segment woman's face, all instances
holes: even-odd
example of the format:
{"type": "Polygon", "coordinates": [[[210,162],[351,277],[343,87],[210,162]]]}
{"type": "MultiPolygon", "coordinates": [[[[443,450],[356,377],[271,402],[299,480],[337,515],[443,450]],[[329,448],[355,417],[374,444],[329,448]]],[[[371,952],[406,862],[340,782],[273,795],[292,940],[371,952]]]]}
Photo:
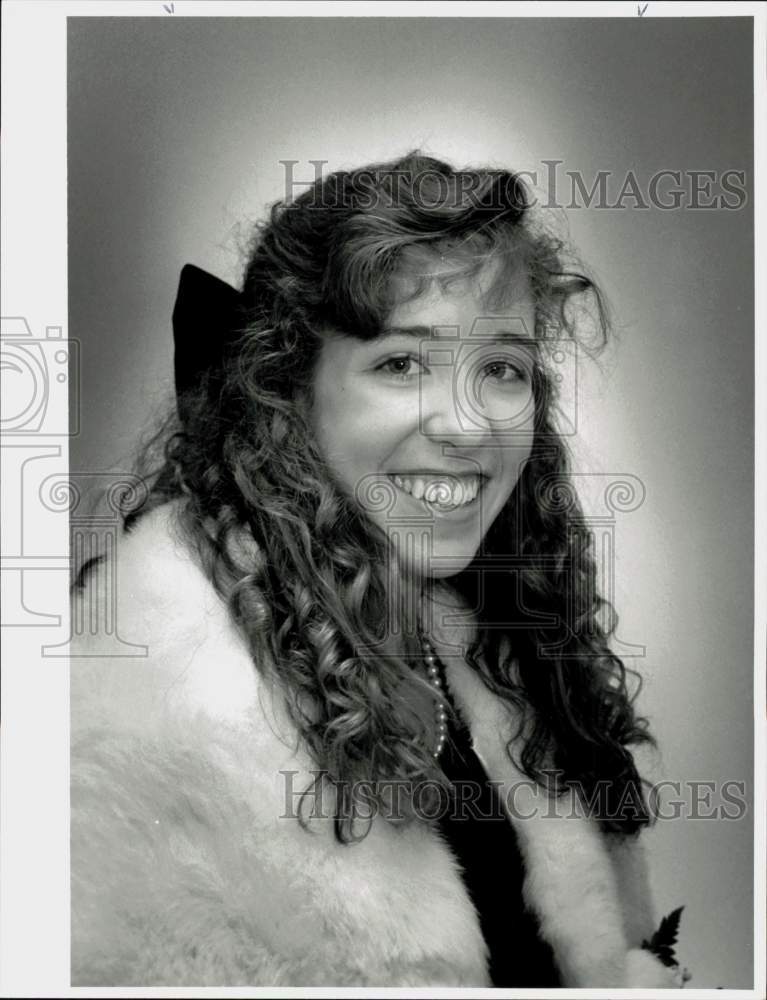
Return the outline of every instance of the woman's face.
{"type": "MultiPolygon", "coordinates": [[[[387,534],[402,560],[419,576],[448,577],[465,569],[477,551],[480,541],[509,498],[532,449],[534,406],[531,377],[534,359],[534,305],[526,275],[519,271],[502,314],[483,309],[483,298],[493,274],[491,264],[472,280],[460,279],[445,287],[433,280],[419,297],[408,299],[413,280],[404,272],[393,282],[397,305],[390,313],[381,336],[371,342],[347,336],[326,335],[315,370],[313,420],[317,441],[337,482],[387,534]]],[[[438,275],[448,269],[437,257],[429,273],[438,275]]]]}

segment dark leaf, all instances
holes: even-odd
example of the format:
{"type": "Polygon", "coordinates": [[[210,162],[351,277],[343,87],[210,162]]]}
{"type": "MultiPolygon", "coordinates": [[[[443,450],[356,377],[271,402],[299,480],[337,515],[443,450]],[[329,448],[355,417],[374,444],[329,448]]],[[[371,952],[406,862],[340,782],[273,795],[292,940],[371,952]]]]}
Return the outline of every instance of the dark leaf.
{"type": "Polygon", "coordinates": [[[683,906],[676,909],[662,919],[658,930],[653,937],[653,942],[658,945],[664,944],[670,946],[674,946],[677,942],[678,933],[681,915],[684,908],[683,906]]]}
{"type": "Polygon", "coordinates": [[[648,943],[645,939],[642,943],[642,947],[650,951],[666,966],[673,967],[678,964],[675,956],[674,947],[677,942],[680,919],[684,907],[682,906],[673,911],[661,920],[658,930],[654,934],[648,943]]]}

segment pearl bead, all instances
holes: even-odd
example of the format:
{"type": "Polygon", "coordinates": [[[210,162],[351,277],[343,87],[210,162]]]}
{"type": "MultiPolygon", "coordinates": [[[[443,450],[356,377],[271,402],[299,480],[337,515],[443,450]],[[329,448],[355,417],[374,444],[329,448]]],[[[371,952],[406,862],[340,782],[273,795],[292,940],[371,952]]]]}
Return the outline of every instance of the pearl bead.
{"type": "Polygon", "coordinates": [[[432,753],[434,760],[438,759],[444,747],[447,737],[447,715],[444,697],[442,693],[443,683],[441,673],[442,665],[430,642],[426,637],[422,637],[422,647],[428,680],[435,693],[435,720],[437,732],[436,746],[432,753]]]}

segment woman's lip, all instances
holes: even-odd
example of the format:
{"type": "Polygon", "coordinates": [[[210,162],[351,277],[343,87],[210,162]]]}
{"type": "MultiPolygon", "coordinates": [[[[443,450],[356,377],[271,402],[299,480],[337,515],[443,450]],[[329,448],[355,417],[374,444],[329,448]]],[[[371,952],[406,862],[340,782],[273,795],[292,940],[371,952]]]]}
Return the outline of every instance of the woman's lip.
{"type": "Polygon", "coordinates": [[[479,478],[482,482],[486,481],[490,477],[487,473],[474,471],[466,472],[453,472],[430,470],[406,471],[397,470],[385,473],[390,477],[397,476],[415,478],[415,477],[438,479],[468,479],[479,478]]]}

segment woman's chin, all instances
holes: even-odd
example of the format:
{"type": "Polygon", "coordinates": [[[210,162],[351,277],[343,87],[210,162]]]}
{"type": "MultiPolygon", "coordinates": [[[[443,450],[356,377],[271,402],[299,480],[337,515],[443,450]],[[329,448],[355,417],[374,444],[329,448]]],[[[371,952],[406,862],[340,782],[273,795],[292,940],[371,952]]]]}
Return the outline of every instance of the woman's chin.
{"type": "Polygon", "coordinates": [[[417,577],[425,579],[445,579],[455,576],[465,570],[472,561],[475,555],[475,549],[470,552],[441,556],[430,555],[422,560],[414,559],[412,553],[408,553],[406,557],[400,563],[405,566],[417,577]]]}

